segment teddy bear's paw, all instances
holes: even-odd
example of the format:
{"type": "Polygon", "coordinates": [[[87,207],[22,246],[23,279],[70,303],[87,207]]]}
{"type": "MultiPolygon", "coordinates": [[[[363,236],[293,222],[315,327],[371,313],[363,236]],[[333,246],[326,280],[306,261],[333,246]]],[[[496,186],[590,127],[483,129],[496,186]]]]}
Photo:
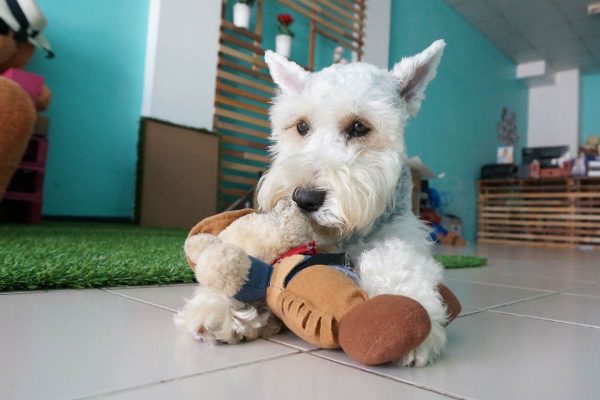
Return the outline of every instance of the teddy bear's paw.
{"type": "Polygon", "coordinates": [[[432,323],[432,328],[430,333],[423,343],[403,356],[400,362],[402,366],[409,367],[423,367],[433,362],[442,352],[446,342],[446,332],[443,326],[437,323],[432,323]]]}
{"type": "Polygon", "coordinates": [[[216,236],[208,234],[203,233],[188,237],[184,244],[184,251],[187,257],[192,261],[196,262],[202,253],[207,249],[212,246],[213,247],[221,244],[221,240],[216,236]]]}
{"type": "Polygon", "coordinates": [[[175,324],[183,331],[190,334],[197,339],[211,343],[219,342],[231,344],[236,344],[243,340],[257,339],[261,334],[262,328],[269,325],[270,313],[265,309],[259,311],[253,306],[238,301],[210,288],[199,287],[196,293],[174,317],[175,324]]]}

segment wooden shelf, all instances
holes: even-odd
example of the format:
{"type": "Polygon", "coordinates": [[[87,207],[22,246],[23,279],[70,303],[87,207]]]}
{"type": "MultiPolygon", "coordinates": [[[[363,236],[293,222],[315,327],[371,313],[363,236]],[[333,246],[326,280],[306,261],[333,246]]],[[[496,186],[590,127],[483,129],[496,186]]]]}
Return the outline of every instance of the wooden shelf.
{"type": "Polygon", "coordinates": [[[567,177],[563,178],[533,179],[497,179],[479,180],[478,185],[478,243],[500,243],[505,244],[556,247],[575,247],[583,245],[592,245],[600,249],[600,178],[584,177],[567,177]]]}

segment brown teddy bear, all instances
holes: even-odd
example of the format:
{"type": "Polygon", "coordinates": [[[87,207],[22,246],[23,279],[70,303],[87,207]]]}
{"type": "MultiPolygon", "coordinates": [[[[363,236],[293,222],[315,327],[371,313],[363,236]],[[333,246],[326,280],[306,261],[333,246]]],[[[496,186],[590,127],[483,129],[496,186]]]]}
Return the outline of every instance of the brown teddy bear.
{"type": "Polygon", "coordinates": [[[49,58],[53,56],[48,43],[41,33],[46,24],[46,20],[34,0],[0,0],[0,201],[10,181],[21,160],[33,131],[36,118],[36,110],[43,110],[48,107],[51,97],[51,92],[44,84],[40,91],[33,96],[11,77],[1,76],[11,69],[21,69],[30,61],[36,46],[46,50],[49,58]]]}
{"type": "MultiPolygon", "coordinates": [[[[430,332],[431,322],[426,310],[415,300],[400,295],[381,295],[371,298],[358,286],[359,278],[346,254],[322,251],[307,216],[291,201],[281,201],[268,213],[256,213],[249,209],[219,214],[202,221],[193,228],[184,246],[187,261],[194,271],[199,285],[194,296],[174,318],[179,328],[199,339],[210,342],[218,341],[232,344],[274,334],[280,326],[272,317],[271,312],[290,330],[309,343],[320,348],[340,348],[351,358],[368,365],[378,365],[399,359],[422,343],[430,332]]],[[[460,302],[447,287],[441,285],[436,289],[446,305],[449,323],[460,313],[460,302]]]]}

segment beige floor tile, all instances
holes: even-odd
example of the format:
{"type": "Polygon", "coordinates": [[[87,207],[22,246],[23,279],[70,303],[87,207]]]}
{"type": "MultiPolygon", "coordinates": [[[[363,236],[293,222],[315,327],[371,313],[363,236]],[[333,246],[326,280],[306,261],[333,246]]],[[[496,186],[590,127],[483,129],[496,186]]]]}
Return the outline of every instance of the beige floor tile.
{"type": "Polygon", "coordinates": [[[185,379],[125,392],[106,397],[110,399],[147,400],[158,399],[224,399],[264,400],[277,399],[295,400],[376,399],[443,399],[447,397],[422,389],[361,371],[305,354],[298,354],[231,369],[224,370],[185,379]]]}
{"type": "Polygon", "coordinates": [[[275,343],[261,340],[234,346],[227,345],[215,346],[201,343],[177,331],[172,321],[173,313],[99,290],[80,290],[0,296],[0,356],[0,399],[54,399],[71,398],[156,382],[209,371],[291,353],[296,350],[275,343]]]}
{"type": "Polygon", "coordinates": [[[348,359],[342,352],[322,350],[313,354],[363,368],[368,371],[458,396],[475,399],[546,399],[594,399],[600,397],[600,383],[597,376],[600,365],[600,330],[578,326],[490,312],[482,312],[458,319],[449,326],[449,339],[445,354],[431,366],[420,368],[405,368],[393,365],[378,367],[363,367],[348,359]]]}

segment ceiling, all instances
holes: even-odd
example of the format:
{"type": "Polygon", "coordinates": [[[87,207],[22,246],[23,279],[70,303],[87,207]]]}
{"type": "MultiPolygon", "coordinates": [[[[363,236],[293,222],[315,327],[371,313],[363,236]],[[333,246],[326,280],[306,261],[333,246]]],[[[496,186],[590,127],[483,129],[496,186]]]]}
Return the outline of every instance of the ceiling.
{"type": "Polygon", "coordinates": [[[446,0],[446,2],[462,15],[516,63],[524,63],[539,60],[546,60],[552,69],[556,71],[579,68],[585,73],[600,72],[600,15],[588,16],[587,5],[599,0],[446,0]]]}

